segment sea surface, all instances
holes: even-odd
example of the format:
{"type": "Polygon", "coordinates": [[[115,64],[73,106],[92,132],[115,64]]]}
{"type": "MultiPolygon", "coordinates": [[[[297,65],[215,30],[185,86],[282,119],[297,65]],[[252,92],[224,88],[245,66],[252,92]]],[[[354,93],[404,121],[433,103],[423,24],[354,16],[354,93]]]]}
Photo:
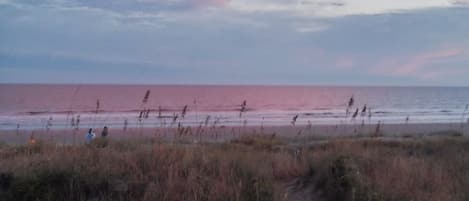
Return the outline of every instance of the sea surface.
{"type": "Polygon", "coordinates": [[[18,84],[0,84],[0,130],[22,129],[86,127],[152,127],[203,126],[226,126],[277,125],[354,124],[399,123],[431,123],[468,122],[469,87],[349,87],[327,86],[209,86],[147,85],[40,85],[18,84]],[[353,97],[353,104],[348,108],[351,97],[353,97]],[[353,115],[358,108],[358,114],[353,115]]]}

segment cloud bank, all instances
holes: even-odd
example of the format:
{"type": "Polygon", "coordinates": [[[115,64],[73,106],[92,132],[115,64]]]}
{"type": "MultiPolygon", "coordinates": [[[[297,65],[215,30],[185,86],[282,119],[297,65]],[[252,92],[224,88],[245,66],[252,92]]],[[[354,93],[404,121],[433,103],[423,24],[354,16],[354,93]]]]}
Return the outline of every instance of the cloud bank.
{"type": "Polygon", "coordinates": [[[463,76],[469,74],[469,22],[469,5],[467,1],[421,0],[366,1],[362,0],[163,0],[61,0],[32,1],[0,0],[0,82],[40,82],[109,83],[225,84],[277,84],[392,85],[469,85],[469,81],[463,76]]]}

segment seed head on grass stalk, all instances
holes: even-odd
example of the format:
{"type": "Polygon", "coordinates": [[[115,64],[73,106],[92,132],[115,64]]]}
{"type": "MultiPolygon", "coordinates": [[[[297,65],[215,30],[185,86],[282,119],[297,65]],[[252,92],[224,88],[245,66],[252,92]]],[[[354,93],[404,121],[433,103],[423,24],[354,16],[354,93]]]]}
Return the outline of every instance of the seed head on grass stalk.
{"type": "Polygon", "coordinates": [[[350,99],[349,98],[348,107],[352,107],[354,103],[354,96],[352,95],[350,99]]]}
{"type": "Polygon", "coordinates": [[[126,131],[127,129],[128,123],[128,119],[125,119],[124,121],[124,125],[123,130],[126,131]]]}
{"type": "Polygon", "coordinates": [[[143,104],[144,102],[144,104],[148,102],[150,94],[150,90],[147,90],[142,101],[143,104]]]}
{"type": "Polygon", "coordinates": [[[371,108],[368,108],[368,116],[369,122],[371,120],[372,116],[371,108]]]}
{"type": "Polygon", "coordinates": [[[175,113],[173,113],[173,117],[171,125],[172,124],[173,126],[176,122],[178,118],[178,115],[175,113]]]}
{"type": "Polygon", "coordinates": [[[76,125],[75,129],[78,130],[79,130],[80,120],[80,115],[77,115],[76,124],[74,125],[76,125]]]}
{"type": "Polygon", "coordinates": [[[71,127],[74,128],[75,126],[75,117],[72,117],[71,120],[70,124],[71,122],[71,127]]]}
{"type": "Polygon", "coordinates": [[[297,120],[299,115],[298,114],[294,116],[291,122],[292,125],[295,126],[297,120]]]}
{"type": "Polygon", "coordinates": [[[49,131],[53,124],[52,125],[52,120],[53,120],[52,116],[50,117],[49,118],[46,124],[46,129],[48,133],[49,131]]]}
{"type": "Polygon", "coordinates": [[[376,126],[374,137],[379,137],[381,130],[381,121],[378,121],[377,125],[376,126]]]}
{"type": "Polygon", "coordinates": [[[188,105],[185,105],[181,113],[181,118],[185,119],[184,118],[188,109],[188,105]]]}
{"type": "Polygon", "coordinates": [[[215,129],[217,125],[218,125],[220,121],[220,117],[215,117],[215,119],[212,125],[212,128],[215,129]]]}
{"type": "Polygon", "coordinates": [[[366,116],[367,106],[366,104],[365,104],[362,109],[361,111],[361,115],[362,117],[366,116]]]}
{"type": "Polygon", "coordinates": [[[465,108],[462,114],[462,120],[463,122],[467,111],[469,111],[469,104],[466,104],[465,108]]]}
{"type": "Polygon", "coordinates": [[[357,117],[359,110],[357,107],[352,117],[352,119],[355,119],[357,117]]]}
{"type": "Polygon", "coordinates": [[[144,111],[145,109],[141,110],[140,110],[138,118],[141,119],[142,119],[144,115],[144,111]]]}
{"type": "Polygon", "coordinates": [[[239,118],[241,118],[243,113],[246,111],[247,103],[247,102],[245,99],[241,105],[240,111],[239,118]]]}
{"type": "Polygon", "coordinates": [[[140,113],[138,118],[138,122],[139,122],[141,129],[140,131],[142,134],[143,130],[143,125],[144,127],[143,123],[142,118],[144,118],[148,115],[149,111],[148,112],[146,108],[143,108],[142,110],[143,105],[146,105],[149,99],[150,94],[150,90],[147,90],[145,93],[144,97],[142,101],[142,103],[140,107],[140,113]]]}
{"type": "Polygon", "coordinates": [[[354,96],[352,95],[348,102],[346,110],[346,117],[348,117],[350,112],[351,107],[354,105],[354,96]]]}
{"type": "Polygon", "coordinates": [[[100,101],[101,100],[97,99],[96,104],[96,108],[95,113],[98,114],[100,107],[100,101]]]}
{"type": "Polygon", "coordinates": [[[149,118],[149,115],[151,111],[151,109],[147,109],[145,112],[144,118],[147,119],[149,118]]]}
{"type": "Polygon", "coordinates": [[[209,116],[211,115],[207,115],[207,116],[204,122],[205,127],[207,127],[209,123],[211,117],[209,116]]]}
{"type": "Polygon", "coordinates": [[[158,106],[158,118],[162,118],[162,107],[160,106],[158,106]]]}
{"type": "Polygon", "coordinates": [[[16,130],[16,135],[18,136],[20,132],[20,125],[21,124],[17,123],[16,130]]]}

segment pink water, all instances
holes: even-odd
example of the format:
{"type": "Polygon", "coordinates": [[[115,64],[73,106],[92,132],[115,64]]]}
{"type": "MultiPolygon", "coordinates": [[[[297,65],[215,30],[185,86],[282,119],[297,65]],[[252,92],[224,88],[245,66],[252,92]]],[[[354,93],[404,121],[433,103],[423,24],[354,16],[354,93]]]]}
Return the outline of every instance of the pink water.
{"type": "MultiPolygon", "coordinates": [[[[465,118],[464,109],[469,100],[469,88],[465,87],[338,87],[316,86],[180,86],[134,85],[11,85],[1,84],[0,89],[0,129],[12,129],[19,125],[24,128],[32,128],[43,127],[51,117],[56,127],[66,127],[69,123],[70,118],[81,115],[83,124],[98,124],[120,125],[126,119],[130,122],[136,121],[140,110],[144,108],[156,110],[160,107],[164,117],[172,116],[181,113],[184,106],[188,106],[187,118],[179,120],[187,124],[198,124],[206,119],[210,115],[212,120],[218,119],[219,123],[230,125],[243,123],[256,124],[272,124],[277,125],[290,124],[293,116],[299,115],[298,123],[303,124],[310,123],[333,124],[338,122],[351,121],[350,117],[345,116],[346,105],[350,97],[354,95],[355,101],[352,111],[358,108],[362,109],[365,104],[371,109],[372,117],[368,120],[368,114],[364,117],[358,118],[353,121],[378,121],[401,122],[409,116],[412,122],[457,122],[465,118]],[[240,119],[239,112],[241,105],[246,99],[247,105],[247,110],[240,119]],[[147,103],[142,103],[146,90],[150,90],[150,95],[147,103]],[[97,99],[100,103],[99,112],[95,113],[97,99]]],[[[148,122],[153,126],[161,126],[161,116],[157,119],[157,111],[151,111],[148,122]]]]}

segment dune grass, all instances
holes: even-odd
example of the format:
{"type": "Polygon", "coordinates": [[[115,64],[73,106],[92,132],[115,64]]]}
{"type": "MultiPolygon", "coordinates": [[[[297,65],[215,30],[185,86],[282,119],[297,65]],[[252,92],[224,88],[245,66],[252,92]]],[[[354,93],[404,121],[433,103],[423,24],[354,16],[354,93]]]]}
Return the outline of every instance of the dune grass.
{"type": "Polygon", "coordinates": [[[8,201],[35,200],[67,200],[71,201],[98,200],[160,200],[169,201],[192,200],[210,201],[223,200],[257,201],[268,200],[288,200],[296,193],[307,190],[319,200],[356,201],[368,200],[375,201],[411,200],[416,201],[462,201],[469,200],[469,193],[466,188],[469,184],[469,140],[464,137],[430,137],[423,139],[382,140],[378,139],[336,139],[324,142],[301,145],[290,144],[288,139],[281,139],[274,136],[246,136],[225,143],[194,144],[186,143],[171,143],[156,139],[137,139],[121,141],[96,140],[92,145],[70,146],[58,146],[44,143],[16,146],[0,144],[0,200],[8,201]]]}

